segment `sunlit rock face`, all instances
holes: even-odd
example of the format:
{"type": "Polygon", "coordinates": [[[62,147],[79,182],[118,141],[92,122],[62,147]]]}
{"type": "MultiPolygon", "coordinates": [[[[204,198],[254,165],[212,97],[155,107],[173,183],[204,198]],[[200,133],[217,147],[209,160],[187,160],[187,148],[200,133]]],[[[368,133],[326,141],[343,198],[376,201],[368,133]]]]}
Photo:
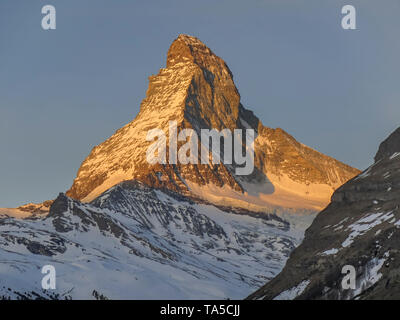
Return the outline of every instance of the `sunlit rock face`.
{"type": "MultiPolygon", "coordinates": [[[[260,120],[251,112],[241,105],[239,93],[234,83],[232,73],[226,63],[197,38],[181,34],[172,44],[167,55],[167,66],[156,75],[149,77],[149,85],[145,99],[141,103],[140,112],[133,121],[129,123],[104,142],[94,148],[82,164],[75,180],[67,195],[73,198],[85,201],[89,201],[119,182],[134,179],[156,188],[165,188],[185,194],[205,198],[218,203],[235,206],[245,206],[257,211],[267,211],[274,207],[319,210],[327,204],[332,193],[335,189],[358,173],[357,170],[305,146],[281,129],[273,129],[263,126],[260,120]],[[236,163],[228,164],[149,164],[146,159],[146,153],[152,142],[146,140],[147,132],[155,128],[163,129],[169,143],[169,121],[176,121],[179,131],[185,128],[192,128],[200,135],[200,129],[232,130],[237,129],[253,129],[255,133],[254,154],[254,171],[249,176],[239,176],[235,173],[236,163]]],[[[168,143],[166,153],[168,158],[169,152],[168,143]]]]}

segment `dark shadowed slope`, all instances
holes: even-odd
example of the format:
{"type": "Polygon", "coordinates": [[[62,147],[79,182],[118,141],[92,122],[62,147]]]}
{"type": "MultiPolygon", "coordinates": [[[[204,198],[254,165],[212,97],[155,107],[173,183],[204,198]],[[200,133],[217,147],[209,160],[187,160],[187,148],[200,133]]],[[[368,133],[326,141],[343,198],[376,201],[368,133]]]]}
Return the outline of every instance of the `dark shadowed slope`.
{"type": "Polygon", "coordinates": [[[341,187],[333,195],[331,204],[318,215],[306,233],[304,241],[291,255],[283,271],[274,279],[249,297],[251,299],[383,299],[400,298],[400,180],[400,138],[399,129],[382,143],[376,156],[376,162],[364,172],[341,187]],[[341,270],[344,265],[353,265],[356,270],[356,289],[343,289],[341,285],[343,277],[341,270]]]}

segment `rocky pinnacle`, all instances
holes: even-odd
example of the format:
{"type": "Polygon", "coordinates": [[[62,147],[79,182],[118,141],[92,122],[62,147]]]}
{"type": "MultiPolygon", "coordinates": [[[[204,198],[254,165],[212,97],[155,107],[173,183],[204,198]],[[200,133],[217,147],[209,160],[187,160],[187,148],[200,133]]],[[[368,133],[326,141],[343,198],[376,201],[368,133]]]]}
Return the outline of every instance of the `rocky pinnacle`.
{"type": "Polygon", "coordinates": [[[358,173],[359,171],[320,153],[298,142],[283,130],[265,127],[253,113],[242,106],[239,93],[234,83],[232,73],[226,63],[197,38],[186,35],[180,35],[171,45],[167,55],[166,68],[160,69],[158,74],[149,77],[149,84],[145,99],[141,102],[140,111],[134,120],[115,132],[113,136],[94,148],[82,164],[75,180],[67,195],[73,198],[85,201],[90,201],[100,194],[121,181],[134,179],[156,188],[165,188],[185,194],[193,193],[193,186],[199,187],[212,186],[216,188],[226,188],[237,194],[247,195],[249,184],[257,185],[256,192],[269,194],[263,201],[282,206],[282,200],[275,200],[273,194],[282,194],[282,199],[293,193],[293,197],[297,199],[293,206],[302,206],[302,198],[307,202],[304,207],[320,209],[327,204],[332,193],[335,189],[358,173]],[[237,165],[211,164],[161,164],[151,165],[146,160],[146,151],[152,142],[146,141],[146,135],[149,130],[159,128],[168,134],[169,121],[177,121],[178,130],[189,128],[198,132],[202,129],[230,130],[239,129],[254,129],[256,135],[254,164],[256,169],[250,176],[238,177],[233,170],[237,165]]]}

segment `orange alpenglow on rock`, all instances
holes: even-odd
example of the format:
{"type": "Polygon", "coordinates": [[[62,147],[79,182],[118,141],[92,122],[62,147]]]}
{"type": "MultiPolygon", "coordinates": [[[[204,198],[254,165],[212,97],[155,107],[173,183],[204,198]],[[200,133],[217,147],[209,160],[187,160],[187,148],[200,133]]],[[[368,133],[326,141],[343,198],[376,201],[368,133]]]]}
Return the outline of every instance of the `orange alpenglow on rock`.
{"type": "Polygon", "coordinates": [[[284,130],[265,127],[253,113],[242,106],[239,93],[234,83],[232,73],[226,63],[197,38],[186,35],[179,35],[168,51],[166,68],[160,70],[158,74],[149,77],[149,84],[145,99],[141,102],[140,111],[134,120],[126,125],[104,142],[94,148],[82,164],[75,180],[67,195],[85,202],[89,202],[113,186],[125,180],[137,180],[155,188],[166,188],[183,194],[205,199],[215,204],[227,206],[240,207],[259,212],[270,212],[271,208],[287,208],[319,211],[327,205],[334,190],[359,173],[358,170],[320,153],[298,142],[284,130]],[[251,129],[255,130],[254,155],[254,169],[251,175],[239,176],[234,173],[239,164],[149,164],[146,158],[146,152],[152,142],[146,140],[147,131],[157,128],[163,130],[168,138],[169,121],[176,121],[179,131],[186,128],[195,130],[200,136],[200,129],[232,130],[237,129],[251,129]]]}

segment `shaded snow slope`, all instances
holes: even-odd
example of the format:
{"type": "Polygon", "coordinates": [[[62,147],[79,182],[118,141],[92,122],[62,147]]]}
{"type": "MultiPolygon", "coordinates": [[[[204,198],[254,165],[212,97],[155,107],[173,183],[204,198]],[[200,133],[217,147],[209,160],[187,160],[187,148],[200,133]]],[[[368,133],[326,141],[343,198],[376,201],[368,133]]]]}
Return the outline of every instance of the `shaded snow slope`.
{"type": "Polygon", "coordinates": [[[0,296],[15,298],[58,298],[89,299],[94,298],[93,293],[113,299],[208,299],[243,298],[260,285],[274,276],[281,270],[289,254],[302,238],[303,230],[294,229],[284,220],[272,214],[259,217],[250,212],[225,209],[221,210],[209,204],[196,202],[175,193],[158,191],[136,182],[126,182],[112,188],[89,204],[83,204],[62,194],[53,203],[48,216],[30,219],[0,218],[0,296]],[[46,264],[54,265],[57,272],[57,290],[41,291],[41,268],[46,264]]]}

